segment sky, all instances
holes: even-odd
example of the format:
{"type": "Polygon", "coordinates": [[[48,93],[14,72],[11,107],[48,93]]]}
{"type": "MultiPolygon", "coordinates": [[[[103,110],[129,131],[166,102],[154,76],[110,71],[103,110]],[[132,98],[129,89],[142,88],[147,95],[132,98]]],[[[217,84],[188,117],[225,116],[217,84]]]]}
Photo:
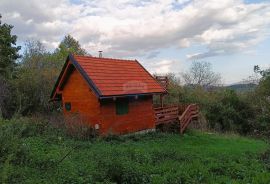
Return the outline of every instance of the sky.
{"type": "Polygon", "coordinates": [[[164,74],[172,72],[179,76],[188,69],[193,61],[205,61],[211,63],[214,71],[221,74],[225,85],[238,82],[253,74],[253,66],[258,65],[264,68],[270,67],[270,0],[117,0],[45,0],[0,0],[0,12],[2,16],[2,22],[14,25],[12,33],[18,35],[18,44],[23,46],[25,40],[40,40],[49,51],[56,48],[65,35],[70,34],[81,43],[82,47],[86,49],[92,56],[98,56],[98,51],[103,50],[103,57],[135,59],[139,60],[150,72],[164,74]]]}

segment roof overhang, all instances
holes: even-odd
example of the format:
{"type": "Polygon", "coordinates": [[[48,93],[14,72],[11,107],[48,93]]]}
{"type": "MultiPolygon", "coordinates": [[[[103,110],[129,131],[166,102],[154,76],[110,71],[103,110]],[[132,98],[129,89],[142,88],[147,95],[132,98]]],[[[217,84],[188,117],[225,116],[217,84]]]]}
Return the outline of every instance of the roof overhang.
{"type": "Polygon", "coordinates": [[[167,94],[167,92],[162,93],[158,92],[155,92],[151,93],[145,93],[131,94],[115,95],[100,96],[99,99],[103,99],[114,98],[131,97],[141,96],[154,95],[158,95],[167,94]]]}

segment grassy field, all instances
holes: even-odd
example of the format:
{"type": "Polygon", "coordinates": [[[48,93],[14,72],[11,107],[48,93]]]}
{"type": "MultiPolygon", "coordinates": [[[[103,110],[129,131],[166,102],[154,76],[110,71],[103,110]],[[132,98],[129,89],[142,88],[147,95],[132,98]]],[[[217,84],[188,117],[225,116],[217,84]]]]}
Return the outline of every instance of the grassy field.
{"type": "Polygon", "coordinates": [[[42,123],[27,123],[21,120],[14,120],[12,121],[0,121],[0,169],[1,183],[141,183],[246,183],[256,183],[261,184],[266,183],[270,183],[270,153],[265,151],[269,148],[269,145],[263,141],[230,135],[221,135],[191,131],[182,136],[175,134],[155,133],[125,137],[111,137],[104,139],[82,140],[77,140],[66,136],[64,132],[42,123]]]}

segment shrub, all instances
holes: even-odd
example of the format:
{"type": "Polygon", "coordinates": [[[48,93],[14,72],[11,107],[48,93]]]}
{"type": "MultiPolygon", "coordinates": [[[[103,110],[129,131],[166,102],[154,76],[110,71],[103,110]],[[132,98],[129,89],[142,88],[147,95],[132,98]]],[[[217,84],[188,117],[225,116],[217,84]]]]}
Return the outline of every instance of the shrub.
{"type": "Polygon", "coordinates": [[[27,151],[26,147],[22,144],[21,139],[20,139],[25,129],[24,125],[17,124],[16,122],[10,122],[1,120],[0,133],[0,163],[4,163],[7,159],[10,162],[22,163],[24,161],[24,157],[27,151]]]}
{"type": "Polygon", "coordinates": [[[79,114],[72,114],[64,118],[64,122],[66,131],[67,134],[72,137],[77,139],[88,140],[92,138],[96,137],[98,132],[91,126],[87,120],[87,117],[83,116],[79,114]]]}
{"type": "Polygon", "coordinates": [[[239,97],[234,91],[230,90],[225,90],[224,92],[220,94],[220,100],[210,104],[206,107],[206,116],[209,122],[211,128],[214,128],[215,130],[226,131],[233,131],[244,134],[248,133],[251,131],[252,127],[251,121],[254,116],[253,110],[250,104],[249,104],[244,100],[239,97]]]}

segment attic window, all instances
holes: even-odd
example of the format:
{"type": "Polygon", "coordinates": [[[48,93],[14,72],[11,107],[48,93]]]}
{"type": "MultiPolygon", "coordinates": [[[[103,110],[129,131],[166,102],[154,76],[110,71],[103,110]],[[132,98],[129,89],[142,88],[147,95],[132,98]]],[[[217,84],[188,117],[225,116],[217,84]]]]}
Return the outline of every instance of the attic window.
{"type": "Polygon", "coordinates": [[[117,115],[121,115],[128,114],[129,110],[129,100],[127,98],[123,98],[121,99],[117,99],[116,102],[116,113],[117,115]]]}
{"type": "Polygon", "coordinates": [[[71,111],[71,103],[70,102],[66,102],[65,105],[66,112],[67,111],[71,111]]]}

